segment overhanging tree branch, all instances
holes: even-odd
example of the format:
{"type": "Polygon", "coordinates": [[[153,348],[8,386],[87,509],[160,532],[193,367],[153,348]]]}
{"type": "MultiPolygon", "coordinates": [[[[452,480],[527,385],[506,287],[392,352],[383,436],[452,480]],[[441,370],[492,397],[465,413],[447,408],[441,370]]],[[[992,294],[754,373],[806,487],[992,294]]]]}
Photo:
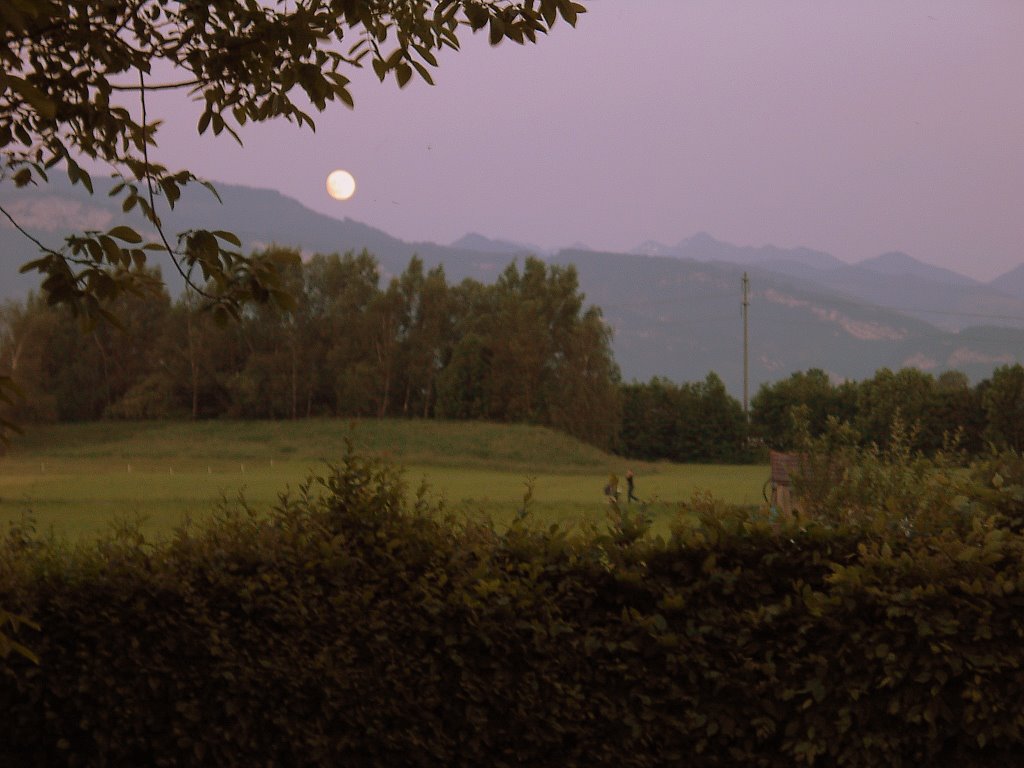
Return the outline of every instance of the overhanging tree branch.
{"type": "MultiPolygon", "coordinates": [[[[229,133],[239,141],[239,127],[280,117],[314,127],[305,100],[320,112],[333,102],[354,105],[345,68],[359,69],[368,61],[381,82],[392,76],[401,88],[417,75],[429,82],[440,48],[458,48],[460,30],[487,31],[490,41],[534,42],[560,19],[573,25],[584,7],[570,0],[295,0],[268,3],[228,0],[214,4],[151,0],[112,3],[107,0],[40,0],[0,6],[0,173],[19,187],[47,180],[47,171],[63,162],[71,182],[92,190],[92,179],[79,162],[86,160],[112,165],[122,181],[114,187],[125,214],[136,207],[158,230],[161,243],[185,281],[228,314],[237,315],[246,302],[289,303],[276,264],[242,256],[238,239],[228,232],[182,232],[176,249],[155,210],[156,196],[163,195],[172,211],[185,186],[199,180],[189,170],[172,173],[152,160],[155,126],[146,113],[145,90],[187,90],[202,106],[197,132],[229,133]],[[112,96],[138,92],[143,109],[141,125],[112,96]],[[157,64],[188,75],[179,80],[146,84],[157,64]],[[204,272],[202,288],[191,276],[196,265],[204,272]],[[122,81],[133,70],[139,73],[139,85],[122,81]],[[346,36],[357,41],[343,51],[346,36]]],[[[147,248],[133,229],[121,225],[105,233],[89,232],[67,238],[67,256],[30,239],[46,256],[28,265],[45,276],[43,288],[49,299],[98,318],[96,307],[125,291],[143,288],[147,248]],[[69,264],[81,266],[85,272],[73,273],[69,264]]]]}
{"type": "MultiPolygon", "coordinates": [[[[170,245],[162,227],[159,217],[155,215],[156,206],[153,180],[149,162],[148,147],[148,142],[144,141],[142,146],[145,177],[150,205],[150,209],[153,213],[152,221],[164,246],[180,276],[184,279],[186,286],[205,298],[212,301],[216,301],[216,297],[208,293],[194,283],[191,278],[191,270],[185,271],[180,264],[177,253],[170,245]]],[[[138,69],[139,83],[138,89],[141,108],[142,125],[144,132],[147,124],[146,87],[144,71],[138,69]]]]}

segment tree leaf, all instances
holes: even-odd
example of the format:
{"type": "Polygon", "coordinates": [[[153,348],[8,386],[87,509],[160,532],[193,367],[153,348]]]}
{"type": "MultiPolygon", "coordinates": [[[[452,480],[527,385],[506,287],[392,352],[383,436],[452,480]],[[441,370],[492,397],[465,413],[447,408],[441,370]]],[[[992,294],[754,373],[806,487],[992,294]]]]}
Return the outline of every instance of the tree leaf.
{"type": "Polygon", "coordinates": [[[12,89],[21,95],[30,106],[40,115],[48,120],[56,119],[57,105],[35,86],[26,80],[11,74],[6,74],[5,79],[12,89]]]}
{"type": "Polygon", "coordinates": [[[227,241],[236,247],[241,248],[242,244],[240,239],[232,232],[221,230],[217,230],[212,232],[213,235],[219,239],[227,241]]]}
{"type": "Polygon", "coordinates": [[[141,243],[144,239],[132,228],[124,225],[120,225],[113,228],[107,232],[108,236],[130,243],[141,243]]]}

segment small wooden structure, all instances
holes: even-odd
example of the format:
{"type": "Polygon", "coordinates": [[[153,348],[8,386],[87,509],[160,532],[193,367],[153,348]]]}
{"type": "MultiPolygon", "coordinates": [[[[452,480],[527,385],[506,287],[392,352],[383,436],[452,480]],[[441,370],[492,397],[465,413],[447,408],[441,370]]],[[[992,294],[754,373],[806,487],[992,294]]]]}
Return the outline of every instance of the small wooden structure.
{"type": "Polygon", "coordinates": [[[770,475],[768,483],[771,493],[764,493],[770,507],[770,517],[775,520],[779,514],[791,515],[793,503],[792,476],[799,473],[803,468],[806,462],[801,454],[769,451],[770,465],[770,475]]]}

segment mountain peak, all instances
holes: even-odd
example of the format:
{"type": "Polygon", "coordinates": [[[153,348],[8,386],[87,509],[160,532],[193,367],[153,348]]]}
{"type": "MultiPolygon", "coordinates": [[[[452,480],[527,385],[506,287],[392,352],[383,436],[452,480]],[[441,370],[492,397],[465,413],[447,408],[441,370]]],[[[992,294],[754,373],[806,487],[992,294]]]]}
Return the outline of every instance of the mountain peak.
{"type": "Polygon", "coordinates": [[[591,246],[581,241],[575,241],[559,250],[562,251],[576,251],[593,252],[594,250],[591,246]]]}
{"type": "Polygon", "coordinates": [[[479,252],[509,255],[519,255],[528,253],[535,254],[540,253],[540,249],[533,245],[498,239],[489,238],[476,232],[470,232],[451,243],[451,247],[479,252]]]}
{"type": "Polygon", "coordinates": [[[709,233],[705,231],[700,231],[684,239],[677,244],[676,249],[683,250],[688,247],[696,248],[720,245],[723,244],[709,233]]]}
{"type": "Polygon", "coordinates": [[[1020,299],[1024,299],[1024,263],[1009,271],[993,279],[988,285],[997,290],[1020,299]]]}

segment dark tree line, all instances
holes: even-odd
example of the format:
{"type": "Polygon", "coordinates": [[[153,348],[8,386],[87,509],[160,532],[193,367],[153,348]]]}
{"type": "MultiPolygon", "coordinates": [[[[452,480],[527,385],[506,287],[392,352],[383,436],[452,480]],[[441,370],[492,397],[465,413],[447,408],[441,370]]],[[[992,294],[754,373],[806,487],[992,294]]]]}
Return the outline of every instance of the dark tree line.
{"type": "Polygon", "coordinates": [[[295,252],[276,247],[258,255],[285,263],[284,286],[295,302],[288,312],[271,305],[250,305],[237,322],[218,323],[194,294],[120,295],[110,308],[122,327],[101,323],[86,332],[65,306],[51,306],[39,296],[0,305],[0,374],[10,374],[23,396],[0,414],[20,422],[93,419],[380,417],[467,419],[534,423],[554,427],[601,447],[644,460],[737,461],[757,458],[753,445],[794,449],[801,430],[820,436],[829,417],[852,425],[863,444],[885,446],[897,418],[910,430],[913,449],[932,454],[955,437],[959,447],[974,455],[990,444],[1024,451],[1024,368],[1018,365],[996,368],[991,378],[972,386],[965,375],[951,370],[936,377],[916,369],[882,370],[866,381],[833,383],[825,372],[813,369],[762,387],[752,399],[749,422],[716,373],[701,381],[679,384],[657,377],[646,383],[622,383],[610,347],[611,333],[598,308],[585,306],[574,268],[553,266],[532,258],[509,265],[493,285],[470,280],[452,285],[441,267],[428,270],[415,256],[402,273],[382,283],[378,264],[370,254],[318,255],[303,263],[295,252]]]}
{"type": "Polygon", "coordinates": [[[648,383],[633,383],[622,386],[623,419],[618,449],[627,455],[648,460],[666,459],[684,462],[698,461],[729,462],[745,460],[751,456],[746,442],[747,428],[741,404],[729,394],[718,375],[710,372],[704,381],[680,384],[656,377],[648,383]]]}
{"type": "Polygon", "coordinates": [[[946,448],[977,456],[990,446],[1024,452],[1024,367],[1018,364],[996,367],[991,377],[972,386],[965,373],[949,370],[937,376],[916,369],[880,370],[869,380],[834,383],[820,368],[796,373],[775,383],[762,385],[751,401],[749,425],[738,401],[727,393],[720,379],[712,372],[703,382],[680,384],[657,378],[645,384],[635,383],[622,385],[623,420],[617,449],[637,458],[685,461],[747,461],[760,455],[759,446],[783,450],[794,450],[805,437],[821,437],[830,418],[850,425],[862,445],[886,448],[897,422],[903,426],[913,450],[930,456],[946,448]]]}
{"type": "Polygon", "coordinates": [[[286,257],[285,288],[295,300],[289,312],[267,305],[249,306],[237,323],[218,323],[191,293],[173,302],[167,294],[120,295],[111,309],[122,328],[100,323],[87,333],[65,308],[48,306],[39,296],[4,305],[0,314],[0,368],[10,372],[24,394],[12,414],[16,419],[73,421],[106,418],[301,418],[315,416],[430,417],[530,422],[552,426],[603,447],[613,446],[619,422],[619,374],[610,350],[610,332],[597,308],[585,306],[573,267],[549,266],[534,258],[508,267],[493,286],[470,280],[451,286],[441,267],[429,270],[414,256],[405,271],[382,285],[377,262],[367,253],[312,257],[306,264],[286,257]]]}
{"type": "Polygon", "coordinates": [[[751,402],[751,431],[769,446],[782,449],[793,448],[798,440],[797,430],[804,427],[812,437],[823,434],[828,418],[833,417],[852,426],[863,444],[885,447],[892,433],[893,422],[898,419],[910,433],[912,449],[930,455],[946,447],[956,448],[976,456],[989,446],[1024,451],[1024,367],[1014,364],[996,368],[991,377],[972,386],[964,373],[947,370],[938,376],[909,367],[894,372],[884,367],[868,380],[833,384],[825,372],[817,369],[795,373],[785,380],[762,386],[751,402]]]}

